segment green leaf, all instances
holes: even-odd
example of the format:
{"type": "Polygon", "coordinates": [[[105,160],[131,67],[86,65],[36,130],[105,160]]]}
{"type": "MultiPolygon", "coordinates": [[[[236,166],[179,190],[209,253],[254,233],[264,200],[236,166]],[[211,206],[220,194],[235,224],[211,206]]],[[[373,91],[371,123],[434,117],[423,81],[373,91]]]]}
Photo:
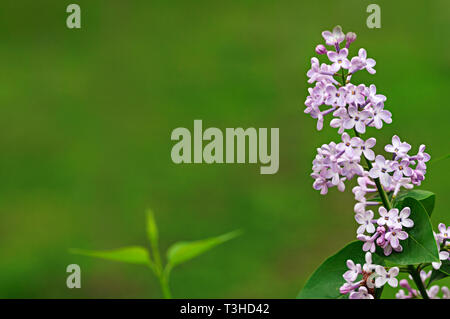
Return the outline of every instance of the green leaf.
{"type": "Polygon", "coordinates": [[[218,245],[228,241],[238,236],[242,232],[238,231],[234,231],[220,236],[197,241],[192,241],[188,242],[186,241],[174,243],[168,250],[167,253],[168,264],[170,268],[180,264],[200,255],[218,245]]]}
{"type": "Polygon", "coordinates": [[[439,262],[439,257],[436,242],[434,238],[431,224],[427,213],[423,205],[417,200],[411,197],[407,197],[395,206],[400,210],[405,207],[409,207],[411,210],[410,218],[414,221],[414,226],[409,229],[404,229],[408,232],[409,236],[406,240],[400,242],[403,247],[403,252],[392,252],[390,256],[385,256],[382,250],[378,246],[377,254],[388,262],[397,265],[407,265],[432,262],[439,262]]]}
{"type": "Polygon", "coordinates": [[[437,270],[433,269],[431,276],[428,282],[428,286],[433,282],[447,277],[450,276],[450,261],[448,260],[444,260],[446,261],[443,261],[441,266],[439,270],[437,270]]]}
{"type": "Polygon", "coordinates": [[[158,230],[157,225],[155,220],[154,215],[152,210],[148,209],[146,214],[147,216],[147,234],[150,241],[153,245],[157,246],[158,244],[158,230]]]}
{"type": "MultiPolygon", "coordinates": [[[[362,249],[363,242],[359,241],[354,241],[346,246],[337,253],[324,261],[316,270],[308,280],[303,288],[297,297],[301,299],[321,299],[328,298],[334,299],[346,297],[339,292],[339,289],[345,282],[343,275],[348,269],[346,263],[349,258],[356,263],[363,265],[365,262],[365,253],[362,249]]],[[[372,256],[374,264],[384,265],[382,258],[374,254],[372,256]]]]}
{"type": "Polygon", "coordinates": [[[115,261],[129,263],[134,264],[151,265],[151,263],[148,252],[144,247],[134,246],[111,250],[99,251],[90,250],[74,249],[69,250],[71,253],[81,255],[99,258],[115,261]]]}
{"type": "Polygon", "coordinates": [[[421,190],[412,190],[405,193],[403,193],[397,197],[394,203],[394,206],[398,204],[406,198],[409,197],[413,198],[419,201],[424,207],[429,216],[431,217],[435,204],[435,194],[429,191],[421,190]]]}
{"type": "Polygon", "coordinates": [[[447,274],[449,277],[450,275],[450,262],[447,258],[447,260],[443,261],[441,266],[439,270],[440,271],[447,274]]]}

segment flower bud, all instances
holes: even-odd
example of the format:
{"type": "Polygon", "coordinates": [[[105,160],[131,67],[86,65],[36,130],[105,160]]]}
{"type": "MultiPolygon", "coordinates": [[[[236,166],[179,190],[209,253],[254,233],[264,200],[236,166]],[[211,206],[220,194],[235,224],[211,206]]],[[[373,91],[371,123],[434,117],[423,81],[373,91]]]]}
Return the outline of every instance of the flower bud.
{"type": "Polygon", "coordinates": [[[354,32],[348,32],[346,35],[346,48],[349,48],[350,44],[354,42],[355,41],[357,36],[356,35],[354,32]]]}
{"type": "Polygon", "coordinates": [[[328,53],[327,52],[327,50],[325,46],[320,44],[321,45],[317,45],[315,49],[315,52],[320,55],[328,53]]]}
{"type": "Polygon", "coordinates": [[[402,279],[402,281],[401,279],[399,283],[400,287],[401,287],[409,289],[410,287],[410,286],[407,280],[406,279],[402,279]]]}
{"type": "Polygon", "coordinates": [[[386,241],[385,240],[384,236],[382,235],[381,237],[377,238],[376,243],[378,244],[376,245],[382,246],[384,245],[386,241]]]}
{"type": "Polygon", "coordinates": [[[340,293],[343,294],[347,294],[355,289],[355,288],[352,284],[348,283],[346,283],[340,287],[340,293]]]}
{"type": "Polygon", "coordinates": [[[357,37],[355,33],[353,32],[348,32],[346,35],[346,42],[351,43],[353,43],[356,39],[357,37]]]}

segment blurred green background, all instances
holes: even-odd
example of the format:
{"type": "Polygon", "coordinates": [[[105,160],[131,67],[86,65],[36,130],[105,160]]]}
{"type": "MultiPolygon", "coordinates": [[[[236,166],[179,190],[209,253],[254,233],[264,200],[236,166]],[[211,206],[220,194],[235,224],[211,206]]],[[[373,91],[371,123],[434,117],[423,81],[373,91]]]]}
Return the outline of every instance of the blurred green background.
{"type": "MultiPolygon", "coordinates": [[[[380,1],[382,29],[368,29],[366,7],[371,1],[116,1],[21,1],[3,0],[0,10],[0,298],[156,298],[161,297],[156,279],[144,268],[68,254],[68,248],[107,249],[130,245],[147,245],[143,213],[148,206],[156,212],[163,250],[175,241],[199,239],[242,228],[246,234],[174,270],[171,284],[174,298],[294,298],[316,266],[355,237],[356,224],[353,218],[352,180],[344,194],[333,189],[325,198],[312,189],[311,164],[317,146],[339,138],[335,130],[326,124],[322,132],[315,131],[315,121],[302,113],[307,92],[306,74],[315,45],[322,43],[321,32],[340,24],[345,32],[354,31],[359,37],[351,49],[352,56],[363,46],[377,62],[375,76],[362,71],[353,77],[352,82],[374,84],[388,99],[386,106],[393,114],[393,123],[379,131],[372,129],[368,132],[377,138],[379,152],[395,133],[413,145],[415,151],[422,142],[434,158],[448,154],[449,138],[448,132],[450,73],[450,2],[446,0],[426,1],[380,1]],[[179,126],[193,129],[193,119],[202,119],[204,127],[280,127],[280,169],[276,175],[259,175],[259,165],[175,165],[170,159],[171,131],[179,126]],[[65,26],[67,4],[78,3],[82,11],[82,29],[70,30],[65,26]],[[66,265],[78,263],[82,270],[82,289],[66,288],[66,265]]],[[[450,175],[446,161],[430,165],[423,187],[438,194],[433,224],[450,223],[448,190],[450,175]]]]}

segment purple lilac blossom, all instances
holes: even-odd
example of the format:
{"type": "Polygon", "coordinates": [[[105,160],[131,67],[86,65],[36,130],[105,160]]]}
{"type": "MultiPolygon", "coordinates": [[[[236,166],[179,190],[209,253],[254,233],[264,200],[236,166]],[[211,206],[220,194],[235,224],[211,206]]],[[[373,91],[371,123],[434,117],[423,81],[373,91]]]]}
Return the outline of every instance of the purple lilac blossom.
{"type": "Polygon", "coordinates": [[[343,274],[345,282],[339,289],[341,294],[349,294],[349,299],[374,299],[374,294],[375,288],[379,288],[383,286],[387,283],[393,287],[396,287],[398,283],[397,276],[399,272],[399,267],[393,267],[387,270],[384,266],[373,264],[372,261],[372,254],[368,251],[365,256],[365,265],[355,264],[352,259],[347,260],[347,267],[350,269],[343,274]]]}
{"type": "MultiPolygon", "coordinates": [[[[386,96],[379,94],[374,84],[368,85],[351,83],[353,75],[358,71],[366,69],[371,75],[375,73],[375,60],[367,57],[367,50],[360,48],[357,56],[349,57],[349,47],[356,39],[356,34],[352,32],[344,34],[340,26],[336,26],[332,31],[324,31],[322,35],[329,50],[322,44],[317,45],[315,51],[319,55],[326,55],[330,63],[320,63],[317,57],[311,58],[311,68],[307,71],[308,83],[315,85],[308,89],[304,112],[317,120],[316,130],[322,131],[326,117],[331,116],[330,126],[337,129],[342,138],[340,143],[330,142],[317,149],[317,155],[313,161],[312,176],[314,180],[313,187],[323,195],[327,194],[330,188],[336,187],[341,191],[345,191],[345,182],[357,176],[357,185],[352,190],[357,202],[354,207],[356,221],[359,225],[356,232],[358,239],[364,242],[362,249],[366,252],[366,262],[362,267],[351,260],[347,261],[348,270],[343,275],[346,282],[340,288],[340,293],[349,294],[349,299],[372,299],[374,295],[374,288],[388,284],[394,287],[398,285],[397,275],[400,270],[396,267],[388,268],[372,264],[371,253],[375,252],[377,245],[381,248],[386,256],[403,250],[401,243],[409,237],[405,229],[414,227],[414,222],[410,217],[411,211],[409,207],[405,207],[400,211],[396,208],[387,210],[376,196],[380,186],[393,200],[402,189],[411,189],[424,181],[430,155],[425,152],[425,145],[421,144],[416,155],[409,155],[412,145],[401,141],[397,134],[392,137],[391,143],[384,147],[385,151],[392,154],[388,156],[376,155],[373,149],[376,143],[375,138],[362,139],[359,135],[365,133],[368,128],[382,129],[383,123],[392,124],[392,113],[385,109],[386,96]],[[374,218],[374,212],[366,208],[378,205],[379,218],[374,218]],[[345,130],[354,130],[356,137],[351,137],[345,130]],[[345,47],[341,46],[345,39],[345,47]],[[356,281],[362,276],[362,280],[356,281]]],[[[435,235],[440,261],[432,263],[434,269],[439,269],[444,261],[450,260],[448,241],[450,229],[443,224],[439,224],[439,233],[435,235]]],[[[407,291],[401,290],[397,293],[397,298],[404,299],[419,297],[419,293],[410,286],[407,280],[402,280],[399,285],[407,291]]],[[[439,286],[432,286],[428,291],[430,298],[438,298],[439,286]]],[[[442,287],[443,298],[450,298],[450,290],[446,287],[442,287]]],[[[431,275],[421,271],[421,276],[423,283],[431,275]]]]}
{"type": "Polygon", "coordinates": [[[375,252],[376,246],[381,246],[386,256],[390,254],[394,251],[402,251],[401,241],[408,239],[408,233],[402,228],[410,228],[414,226],[414,222],[409,218],[410,212],[410,208],[408,207],[403,208],[400,212],[395,208],[388,211],[382,206],[379,206],[378,212],[380,216],[378,219],[374,219],[373,212],[372,211],[360,212],[356,213],[355,218],[360,225],[357,230],[357,239],[363,241],[363,251],[375,252]],[[369,235],[365,235],[366,231],[369,235]]]}
{"type": "MultiPolygon", "coordinates": [[[[397,299],[411,299],[418,298],[420,295],[417,290],[412,288],[407,279],[402,279],[399,283],[400,287],[405,288],[406,292],[401,288],[395,295],[397,299]]],[[[427,289],[427,293],[430,299],[439,299],[438,292],[439,294],[439,286],[435,285],[427,289]]],[[[422,269],[420,273],[420,278],[423,284],[426,286],[426,281],[431,277],[432,271],[427,272],[422,269]]],[[[450,295],[448,287],[444,286],[441,289],[442,295],[442,299],[450,299],[450,295]]],[[[410,274],[409,279],[413,280],[410,274]]]]}

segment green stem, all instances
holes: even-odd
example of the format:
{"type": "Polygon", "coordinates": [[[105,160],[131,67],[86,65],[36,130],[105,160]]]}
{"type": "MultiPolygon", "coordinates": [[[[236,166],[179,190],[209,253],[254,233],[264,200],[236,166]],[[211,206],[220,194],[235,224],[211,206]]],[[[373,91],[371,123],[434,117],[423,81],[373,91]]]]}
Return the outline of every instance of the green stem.
{"type": "Polygon", "coordinates": [[[411,275],[417,287],[418,288],[423,299],[429,299],[429,297],[426,290],[424,285],[420,277],[419,271],[412,265],[408,265],[408,268],[411,275]]]}
{"type": "Polygon", "coordinates": [[[169,274],[167,271],[163,271],[155,267],[155,264],[152,263],[148,265],[158,279],[163,296],[166,299],[171,299],[171,293],[169,285],[169,274]]]}
{"type": "Polygon", "coordinates": [[[159,252],[158,243],[152,242],[151,245],[153,255],[154,263],[158,276],[162,273],[162,264],[159,252]]]}
{"type": "MultiPolygon", "coordinates": [[[[392,206],[385,191],[380,182],[379,178],[374,179],[374,180],[379,193],[383,203],[384,207],[388,210],[392,209],[392,206]]],[[[367,162],[367,159],[366,160],[367,162]]]]}
{"type": "Polygon", "coordinates": [[[160,284],[163,294],[164,298],[167,299],[172,299],[170,289],[167,278],[163,275],[165,274],[161,274],[160,278],[160,284]]]}
{"type": "MultiPolygon", "coordinates": [[[[383,203],[383,206],[388,210],[392,209],[392,206],[386,193],[380,182],[379,178],[375,178],[374,181],[376,185],[378,192],[383,203]]],[[[363,155],[364,158],[369,170],[372,168],[372,165],[370,161],[363,155]]],[[[360,138],[360,134],[354,128],[355,135],[360,138]]]]}
{"type": "Polygon", "coordinates": [[[375,292],[375,299],[381,299],[382,291],[383,293],[384,286],[381,287],[376,289],[375,292]]]}
{"type": "Polygon", "coordinates": [[[153,263],[150,263],[150,267],[154,272],[158,278],[160,283],[160,285],[163,295],[165,299],[172,299],[168,280],[169,276],[167,275],[169,274],[164,271],[160,254],[157,239],[153,240],[151,240],[151,249],[153,257],[153,263]]]}

